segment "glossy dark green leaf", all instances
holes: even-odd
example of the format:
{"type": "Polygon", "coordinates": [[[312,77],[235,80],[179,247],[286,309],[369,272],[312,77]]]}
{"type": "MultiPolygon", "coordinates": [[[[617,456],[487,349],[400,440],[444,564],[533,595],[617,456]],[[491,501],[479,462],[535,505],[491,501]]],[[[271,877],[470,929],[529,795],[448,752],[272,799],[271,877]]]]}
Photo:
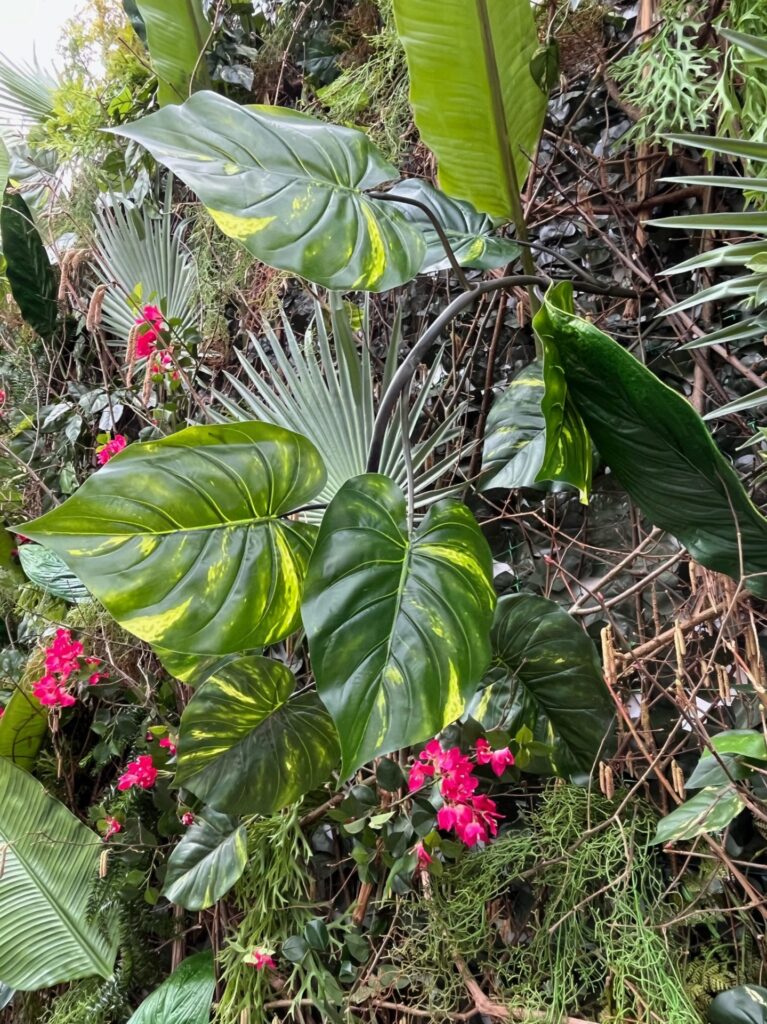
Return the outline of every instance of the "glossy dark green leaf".
{"type": "Polygon", "coordinates": [[[488,478],[482,480],[481,489],[528,487],[545,480],[565,482],[577,488],[582,502],[586,502],[591,481],[591,441],[580,417],[568,398],[564,376],[556,361],[556,355],[550,346],[542,361],[536,360],[521,371],[495,400],[487,420],[482,468],[488,478]]]}
{"type": "MultiPolygon", "coordinates": [[[[418,201],[430,209],[442,227],[460,266],[476,269],[490,269],[506,265],[519,257],[520,248],[512,239],[497,237],[492,219],[484,214],[478,213],[470,203],[452,198],[432,187],[421,179],[407,179],[396,183],[389,195],[401,196],[418,201]]],[[[426,253],[420,273],[430,273],[448,269],[450,264],[443,245],[430,219],[424,211],[407,203],[399,207],[408,219],[419,228],[426,242],[426,253]]]]}
{"type": "Polygon", "coordinates": [[[604,682],[596,649],[580,625],[555,603],[539,595],[520,594],[505,596],[499,600],[492,629],[493,662],[468,712],[486,729],[502,728],[513,734],[527,726],[535,739],[553,746],[554,768],[563,775],[578,770],[590,771],[600,754],[609,751],[609,736],[614,715],[614,706],[604,682]]]}
{"type": "Polygon", "coordinates": [[[714,736],[711,740],[712,746],[718,755],[718,759],[708,748],[704,750],[694,771],[686,785],[686,789],[695,789],[710,786],[723,786],[732,780],[741,780],[753,774],[753,768],[745,760],[763,762],[767,761],[767,742],[761,733],[753,730],[729,730],[714,736]]]}
{"type": "Polygon", "coordinates": [[[344,483],[326,511],[308,572],[302,613],[319,692],[339,731],[345,777],[374,757],[426,739],[460,716],[489,660],[489,631],[494,603],[490,551],[469,509],[455,499],[438,502],[409,537],[404,494],[388,477],[370,473],[344,483]]]}
{"type": "Polygon", "coordinates": [[[48,722],[47,715],[36,698],[32,696],[30,683],[25,681],[15,688],[0,720],[0,757],[8,758],[21,768],[31,771],[36,761],[38,753],[47,730],[48,722]]]}
{"type": "Polygon", "coordinates": [[[213,672],[197,691],[181,717],[176,781],[213,806],[230,814],[273,813],[326,781],[339,759],[338,740],[330,717],[314,691],[294,695],[295,679],[289,669],[280,662],[252,654],[235,659],[213,672]]]}
{"type": "Polygon", "coordinates": [[[316,528],[287,518],[288,513],[311,500],[324,485],[325,473],[317,450],[306,439],[282,428],[258,422],[190,427],[160,440],[131,445],[91,476],[72,498],[21,529],[23,533],[55,551],[124,628],[150,643],[189,654],[222,655],[272,643],[292,632],[298,622],[303,579],[316,528]]]}
{"type": "Polygon", "coordinates": [[[205,57],[206,44],[210,41],[213,29],[203,13],[203,0],[134,0],[143,26],[152,66],[159,80],[158,98],[161,105],[182,103],[194,89],[209,87],[210,82],[205,57]]]}
{"type": "Polygon", "coordinates": [[[737,757],[721,753],[719,760],[709,753],[708,756],[702,756],[684,787],[688,790],[692,790],[710,787],[722,787],[734,780],[743,780],[753,773],[753,769],[740,763],[737,757]]]}
{"type": "Polygon", "coordinates": [[[330,125],[285,107],[244,107],[211,92],[199,92],[180,106],[169,107],[115,130],[147,148],[158,161],[168,167],[198,195],[223,233],[238,240],[261,261],[332,289],[382,291],[396,287],[416,276],[423,262],[425,244],[420,233],[392,203],[371,199],[364,192],[398,175],[362,131],[330,125]]]}
{"type": "Polygon", "coordinates": [[[555,343],[567,378],[568,390],[600,454],[646,517],[655,525],[675,536],[700,564],[740,580],[742,563],[750,590],[767,597],[767,523],[747,495],[735,471],[718,450],[708,430],[689,402],[662,382],[614,340],[571,312],[571,286],[559,285],[551,289],[535,320],[536,331],[555,343]]]}
{"type": "Polygon", "coordinates": [[[0,213],[0,237],[2,251],[6,261],[6,275],[14,298],[24,319],[42,338],[49,339],[54,332],[57,318],[57,292],[56,277],[45,248],[25,201],[20,194],[6,194],[0,213]]]}
{"type": "Polygon", "coordinates": [[[191,911],[201,910],[211,906],[231,889],[241,875],[247,862],[247,832],[237,819],[207,807],[196,818],[169,857],[163,894],[169,900],[191,911]]]}
{"type": "Polygon", "coordinates": [[[212,952],[201,952],[186,958],[166,980],[140,1005],[127,1024],[208,1024],[215,985],[215,974],[212,952]]]}
{"type": "Polygon", "coordinates": [[[711,1024],[767,1024],[767,988],[756,985],[742,985],[717,994],[710,1005],[708,1012],[708,1019],[711,1024]]]}
{"type": "Polygon", "coordinates": [[[39,544],[21,544],[18,549],[19,561],[24,573],[29,580],[51,595],[72,602],[90,600],[90,595],[87,589],[55,552],[39,544]]]}
{"type": "Polygon", "coordinates": [[[722,787],[707,787],[659,821],[653,843],[657,844],[690,839],[702,834],[720,831],[728,825],[740,812],[745,807],[742,799],[733,785],[729,784],[722,787]]]}

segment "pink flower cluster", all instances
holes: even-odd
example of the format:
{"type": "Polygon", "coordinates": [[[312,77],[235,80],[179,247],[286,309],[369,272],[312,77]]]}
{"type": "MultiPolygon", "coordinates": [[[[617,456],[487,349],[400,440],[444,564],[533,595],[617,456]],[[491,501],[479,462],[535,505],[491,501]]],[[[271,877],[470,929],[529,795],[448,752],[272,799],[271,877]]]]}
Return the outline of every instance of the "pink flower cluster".
{"type": "Polygon", "coordinates": [[[170,756],[175,756],[177,750],[177,746],[170,737],[164,737],[159,740],[159,746],[168,750],[170,756]]]}
{"type": "Polygon", "coordinates": [[[105,819],[106,829],[103,838],[105,842],[114,835],[122,831],[122,824],[115,818],[108,815],[105,819]]]}
{"type": "Polygon", "coordinates": [[[256,968],[256,970],[275,969],[276,965],[272,957],[267,951],[262,948],[256,947],[244,958],[244,963],[248,965],[256,968]]]}
{"type": "Polygon", "coordinates": [[[104,465],[114,456],[127,447],[127,438],[121,434],[117,435],[96,449],[96,456],[100,465],[104,465]]]}
{"type": "Polygon", "coordinates": [[[164,317],[160,309],[154,305],[145,305],[141,313],[135,320],[136,325],[146,327],[136,338],[136,357],[145,358],[151,355],[155,348],[162,331],[165,327],[164,317]]]}
{"type": "MultiPolygon", "coordinates": [[[[498,830],[497,822],[501,817],[493,800],[485,795],[475,793],[480,781],[473,775],[475,764],[456,747],[444,750],[436,738],[427,744],[409,773],[408,786],[411,792],[422,787],[428,779],[439,783],[439,790],[444,802],[437,814],[438,827],[446,831],[453,831],[464,844],[471,847],[480,842],[486,843],[498,830]]],[[[494,751],[485,739],[479,739],[476,745],[476,764],[488,764],[499,777],[515,760],[508,748],[494,751]]],[[[419,865],[423,867],[429,863],[428,852],[417,850],[419,865]]]]}
{"type": "Polygon", "coordinates": [[[127,764],[124,773],[119,777],[117,785],[118,790],[124,791],[135,787],[149,789],[154,785],[158,772],[153,763],[151,755],[141,755],[135,760],[127,764]]]}
{"type": "Polygon", "coordinates": [[[84,648],[80,641],[73,640],[70,631],[64,628],[59,628],[52,643],[45,650],[45,663],[46,673],[34,684],[32,692],[42,705],[56,707],[68,707],[76,703],[76,697],[67,687],[73,682],[81,681],[83,675],[87,674],[86,682],[90,685],[95,685],[102,679],[107,677],[106,673],[91,670],[93,667],[101,663],[99,657],[84,657],[84,648]]]}
{"type": "Polygon", "coordinates": [[[178,370],[174,369],[174,362],[172,354],[168,348],[157,352],[151,365],[150,372],[155,377],[161,376],[167,373],[172,381],[177,381],[181,378],[178,370]]]}

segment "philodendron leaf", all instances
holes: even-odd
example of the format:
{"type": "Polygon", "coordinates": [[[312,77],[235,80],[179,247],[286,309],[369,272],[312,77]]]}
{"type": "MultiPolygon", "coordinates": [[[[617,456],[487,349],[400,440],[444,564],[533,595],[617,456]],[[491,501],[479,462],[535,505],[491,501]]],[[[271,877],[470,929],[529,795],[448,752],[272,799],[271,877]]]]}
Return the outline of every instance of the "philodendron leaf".
{"type": "Polygon", "coordinates": [[[31,685],[26,677],[21,684],[15,688],[0,720],[0,757],[8,758],[20,767],[29,770],[33,768],[48,725],[48,717],[40,703],[31,693],[31,685]]]}
{"type": "Polygon", "coordinates": [[[708,1021],[712,1024],[767,1024],[767,989],[757,985],[742,985],[717,994],[708,1009],[708,1021]]]}
{"type": "Polygon", "coordinates": [[[272,643],[289,634],[298,624],[303,580],[316,529],[286,516],[312,499],[324,485],[325,473],[318,451],[304,437],[276,426],[252,423],[189,427],[163,439],[129,446],[96,472],[66,502],[21,529],[24,534],[54,550],[123,627],[145,641],[188,654],[221,655],[272,643]]]}
{"type": "Polygon", "coordinates": [[[542,360],[536,360],[520,372],[494,402],[487,420],[482,467],[485,476],[481,484],[481,490],[527,487],[546,480],[568,483],[578,489],[582,502],[586,503],[591,481],[591,441],[580,417],[568,398],[564,376],[555,361],[555,354],[549,345],[542,360]]]}
{"type": "Polygon", "coordinates": [[[159,80],[158,98],[161,105],[183,102],[193,89],[209,86],[205,48],[212,34],[212,27],[203,14],[203,0],[136,0],[136,5],[144,30],[153,69],[159,80]]]}
{"type": "Polygon", "coordinates": [[[745,805],[733,784],[720,787],[707,787],[659,821],[653,843],[657,844],[694,838],[699,835],[722,830],[738,815],[745,805]]]}
{"type": "Polygon", "coordinates": [[[481,689],[470,706],[469,713],[487,730],[501,728],[513,734],[526,726],[535,740],[553,747],[554,769],[561,774],[591,770],[597,758],[609,748],[607,740],[614,714],[614,706],[604,682],[598,657],[593,643],[577,622],[554,602],[536,594],[507,595],[499,600],[492,629],[493,661],[481,689]]]}
{"type": "Polygon", "coordinates": [[[103,928],[91,918],[90,900],[97,881],[103,843],[99,836],[80,822],[64,805],[48,794],[37,780],[5,758],[0,758],[0,847],[3,859],[0,874],[0,977],[6,985],[25,992],[95,975],[107,978],[112,974],[117,942],[103,934],[103,928]]]}
{"type": "Polygon", "coordinates": [[[491,553],[469,509],[457,500],[444,500],[434,505],[421,524],[409,536],[404,494],[389,478],[370,473],[344,483],[326,511],[308,572],[302,613],[319,692],[338,729],[345,777],[375,757],[428,738],[461,715],[489,659],[489,631],[494,603],[491,553]]]}
{"type": "Polygon", "coordinates": [[[424,140],[438,158],[440,187],[448,194],[469,200],[476,209],[507,220],[513,216],[514,193],[522,186],[538,142],[546,106],[546,96],[534,79],[529,66],[540,44],[529,0],[395,0],[394,7],[397,29],[405,49],[410,78],[410,94],[416,123],[424,140]]]}
{"type": "Polygon", "coordinates": [[[739,580],[744,573],[750,590],[767,597],[767,521],[752,503],[733,468],[721,454],[703,422],[687,400],[667,386],[620,345],[571,311],[572,289],[568,283],[552,287],[534,321],[535,330],[555,345],[567,379],[568,391],[600,453],[631,498],[652,523],[676,537],[703,566],[739,580]]]}
{"type": "Polygon", "coordinates": [[[189,828],[169,857],[163,894],[169,900],[191,911],[201,910],[211,906],[231,889],[240,877],[247,862],[247,832],[239,820],[207,807],[189,828]]]}
{"type": "Polygon", "coordinates": [[[201,952],[186,958],[166,980],[144,1001],[130,1018],[127,1024],[208,1024],[215,987],[215,976],[212,952],[201,952]]]}
{"type": "MultiPolygon", "coordinates": [[[[442,227],[460,266],[476,269],[490,269],[506,265],[520,256],[520,247],[511,239],[497,237],[492,219],[472,208],[470,203],[454,199],[435,189],[421,179],[407,179],[397,183],[389,194],[393,197],[400,196],[417,201],[430,209],[442,227]]],[[[431,220],[423,210],[403,202],[399,208],[408,219],[419,228],[426,242],[426,253],[420,273],[430,273],[450,268],[450,262],[431,220]]]]}
{"type": "Polygon", "coordinates": [[[294,695],[295,676],[280,662],[256,655],[248,655],[228,662],[208,676],[185,709],[180,724],[176,781],[212,806],[231,814],[271,814],[326,781],[339,759],[338,739],[331,719],[314,691],[294,695]]]}
{"type": "Polygon", "coordinates": [[[748,761],[767,762],[767,741],[762,733],[752,730],[728,730],[711,738],[711,744],[718,755],[717,757],[708,749],[704,750],[695,769],[686,784],[686,789],[695,789],[711,786],[722,786],[733,780],[742,780],[752,775],[754,770],[748,761]]]}
{"type": "Polygon", "coordinates": [[[7,194],[0,210],[0,246],[6,261],[6,273],[13,297],[17,304],[24,320],[44,339],[49,339],[54,332],[57,318],[56,279],[45,248],[26,203],[19,193],[7,194]]]}
{"type": "Polygon", "coordinates": [[[382,291],[396,287],[416,276],[423,262],[425,245],[422,235],[392,203],[373,199],[364,192],[398,176],[363,132],[328,124],[285,107],[242,106],[211,92],[199,92],[180,106],[169,107],[113,131],[139,142],[197,194],[221,230],[242,243],[259,260],[332,289],[382,291]]]}

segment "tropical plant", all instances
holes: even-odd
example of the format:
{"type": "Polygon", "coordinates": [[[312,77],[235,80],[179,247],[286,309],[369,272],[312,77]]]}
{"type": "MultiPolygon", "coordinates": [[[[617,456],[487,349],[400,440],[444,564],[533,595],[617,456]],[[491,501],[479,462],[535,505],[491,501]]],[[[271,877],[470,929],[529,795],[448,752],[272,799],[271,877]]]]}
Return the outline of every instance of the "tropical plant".
{"type": "Polygon", "coordinates": [[[194,88],[206,88],[210,81],[204,52],[212,34],[212,29],[204,14],[202,0],[184,0],[181,4],[168,0],[135,0],[135,7],[158,82],[158,97],[161,105],[183,102],[194,88]]]}

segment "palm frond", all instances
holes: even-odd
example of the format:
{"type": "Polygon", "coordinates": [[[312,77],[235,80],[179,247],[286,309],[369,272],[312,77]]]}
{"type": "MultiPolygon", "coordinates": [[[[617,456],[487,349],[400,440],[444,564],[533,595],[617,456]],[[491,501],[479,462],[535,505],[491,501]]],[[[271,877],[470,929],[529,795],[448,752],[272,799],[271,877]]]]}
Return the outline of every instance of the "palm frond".
{"type": "MultiPolygon", "coordinates": [[[[282,339],[268,326],[263,341],[251,335],[252,354],[237,353],[245,376],[226,375],[233,391],[229,396],[215,391],[213,415],[220,419],[263,420],[303,434],[317,446],[327,467],[328,481],[318,501],[326,505],[346,480],[365,472],[376,412],[378,385],[384,390],[397,364],[389,357],[378,382],[370,357],[367,308],[358,342],[341,299],[331,296],[330,334],[319,308],[301,344],[286,319],[282,318],[282,339]]],[[[426,508],[437,499],[459,491],[465,481],[456,478],[459,463],[470,447],[462,442],[462,425],[466,403],[454,406],[426,440],[411,441],[416,508],[426,508]]],[[[380,471],[406,487],[405,450],[398,416],[393,418],[387,430],[380,471]]],[[[442,368],[439,354],[420,383],[408,414],[408,433],[411,440],[433,397],[442,368]]],[[[389,352],[396,354],[401,338],[398,320],[393,327],[389,352]]]]}
{"type": "Polygon", "coordinates": [[[54,113],[54,95],[59,83],[55,78],[36,64],[15,63],[6,56],[0,53],[0,125],[17,129],[33,124],[39,124],[54,113]]]}

